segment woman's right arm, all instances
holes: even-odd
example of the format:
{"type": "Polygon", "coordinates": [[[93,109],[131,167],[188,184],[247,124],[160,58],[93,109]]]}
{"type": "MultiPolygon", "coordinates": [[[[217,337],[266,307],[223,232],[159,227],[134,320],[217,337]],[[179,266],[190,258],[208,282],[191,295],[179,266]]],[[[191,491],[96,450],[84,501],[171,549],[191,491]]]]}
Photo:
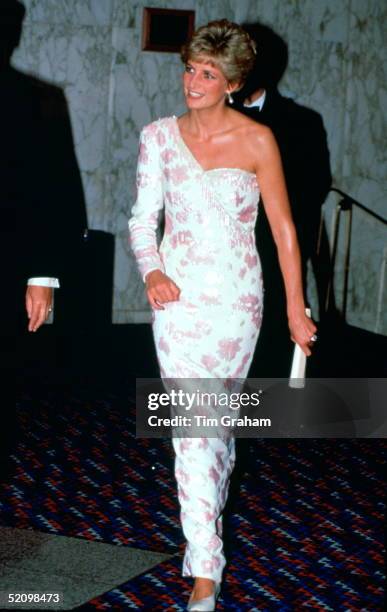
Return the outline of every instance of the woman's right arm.
{"type": "Polygon", "coordinates": [[[162,171],[160,165],[159,147],[156,138],[154,123],[143,129],[141,133],[136,181],[137,189],[137,198],[132,210],[132,215],[129,222],[130,243],[137,261],[138,266],[143,279],[146,284],[148,300],[153,309],[163,309],[162,303],[178,299],[180,291],[170,278],[165,275],[164,266],[158,251],[156,232],[159,221],[159,214],[163,207],[162,171]]]}

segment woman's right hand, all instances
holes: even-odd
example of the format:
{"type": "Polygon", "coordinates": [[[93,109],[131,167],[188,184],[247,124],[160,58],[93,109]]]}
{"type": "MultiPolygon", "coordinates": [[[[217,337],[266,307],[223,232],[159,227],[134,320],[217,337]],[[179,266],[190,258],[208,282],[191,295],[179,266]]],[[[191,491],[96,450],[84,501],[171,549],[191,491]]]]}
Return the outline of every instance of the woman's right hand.
{"type": "Polygon", "coordinates": [[[160,270],[155,270],[148,273],[145,278],[147,297],[150,304],[153,309],[164,310],[164,306],[161,305],[165,303],[179,300],[180,294],[180,290],[174,282],[165,274],[160,270]]]}

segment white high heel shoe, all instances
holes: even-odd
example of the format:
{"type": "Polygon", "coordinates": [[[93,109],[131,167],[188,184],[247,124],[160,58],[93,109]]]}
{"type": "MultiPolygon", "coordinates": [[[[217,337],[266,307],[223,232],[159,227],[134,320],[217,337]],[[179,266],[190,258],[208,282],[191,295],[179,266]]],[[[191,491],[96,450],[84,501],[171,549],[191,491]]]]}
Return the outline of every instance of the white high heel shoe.
{"type": "Polygon", "coordinates": [[[193,601],[194,602],[189,601],[187,607],[187,611],[192,612],[214,612],[216,607],[216,602],[219,596],[220,592],[220,584],[216,582],[213,594],[199,600],[193,601]]]}

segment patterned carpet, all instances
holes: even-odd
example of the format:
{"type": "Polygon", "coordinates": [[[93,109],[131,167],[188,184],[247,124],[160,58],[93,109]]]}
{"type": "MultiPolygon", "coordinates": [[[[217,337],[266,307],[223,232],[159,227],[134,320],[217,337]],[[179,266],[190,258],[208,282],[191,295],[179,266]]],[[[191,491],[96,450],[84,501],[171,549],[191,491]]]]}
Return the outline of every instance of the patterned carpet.
{"type": "MultiPolygon", "coordinates": [[[[386,440],[266,440],[239,442],[239,462],[225,519],[226,545],[229,562],[218,610],[289,611],[302,609],[363,612],[383,610],[385,569],[382,526],[385,515],[385,477],[387,458],[386,440]]],[[[47,388],[34,395],[26,394],[19,398],[18,411],[21,432],[18,446],[13,456],[15,475],[2,492],[0,500],[0,524],[163,552],[176,553],[175,557],[92,601],[81,609],[184,610],[191,586],[190,581],[180,576],[183,541],[178,518],[178,507],[172,471],[173,459],[169,440],[135,440],[134,408],[125,397],[108,395],[93,401],[87,393],[47,388]]]]}

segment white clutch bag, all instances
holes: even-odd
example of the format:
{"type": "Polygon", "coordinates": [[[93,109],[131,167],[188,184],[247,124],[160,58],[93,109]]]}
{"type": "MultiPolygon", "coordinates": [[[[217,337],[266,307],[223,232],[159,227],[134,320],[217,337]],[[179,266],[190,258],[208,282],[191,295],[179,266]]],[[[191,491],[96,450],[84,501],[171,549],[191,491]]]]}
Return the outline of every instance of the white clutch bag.
{"type": "MultiPolygon", "coordinates": [[[[298,344],[296,344],[294,350],[293,358],[291,366],[291,370],[289,380],[289,387],[294,388],[305,388],[305,379],[306,361],[307,357],[298,344]]],[[[311,317],[311,310],[307,307],[305,311],[308,317],[311,317]]]]}

